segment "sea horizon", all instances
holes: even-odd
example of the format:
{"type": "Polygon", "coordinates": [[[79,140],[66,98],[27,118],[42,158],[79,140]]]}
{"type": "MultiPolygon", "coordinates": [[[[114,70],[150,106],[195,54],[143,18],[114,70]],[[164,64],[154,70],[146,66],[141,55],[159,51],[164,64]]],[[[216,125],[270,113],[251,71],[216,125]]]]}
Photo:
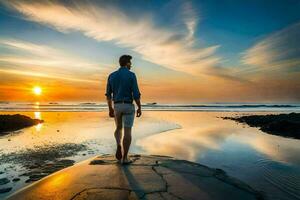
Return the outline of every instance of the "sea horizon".
{"type": "MultiPolygon", "coordinates": [[[[264,102],[234,102],[236,103],[228,102],[222,102],[206,103],[202,102],[198,103],[166,103],[149,102],[141,104],[144,111],[192,111],[229,112],[294,112],[300,112],[300,103],[292,103],[278,102],[274,103],[264,102]]],[[[59,101],[55,102],[49,101],[45,101],[41,102],[37,101],[0,101],[0,111],[26,111],[55,112],[63,111],[66,112],[74,112],[78,111],[83,112],[91,112],[106,111],[108,108],[106,102],[88,101],[59,101]]]]}

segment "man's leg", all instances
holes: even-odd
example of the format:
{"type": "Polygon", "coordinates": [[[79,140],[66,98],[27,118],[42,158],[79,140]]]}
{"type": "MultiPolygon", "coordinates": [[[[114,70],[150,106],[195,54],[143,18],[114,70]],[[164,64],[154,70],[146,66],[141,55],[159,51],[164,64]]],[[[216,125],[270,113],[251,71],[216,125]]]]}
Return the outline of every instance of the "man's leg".
{"type": "Polygon", "coordinates": [[[128,160],[128,158],[127,157],[131,142],[131,129],[133,128],[129,127],[124,127],[124,133],[123,144],[124,152],[123,157],[123,161],[127,162],[128,160]]]}
{"type": "Polygon", "coordinates": [[[131,134],[132,128],[134,122],[135,112],[135,108],[133,104],[129,105],[127,103],[126,108],[126,113],[123,114],[124,122],[124,129],[123,146],[124,151],[123,154],[123,163],[129,163],[130,161],[127,157],[131,142],[132,138],[131,134]]]}
{"type": "Polygon", "coordinates": [[[122,158],[122,148],[121,144],[122,132],[122,117],[121,113],[116,112],[114,113],[115,115],[115,120],[116,128],[114,134],[116,140],[117,148],[116,155],[115,155],[118,160],[121,160],[122,158]]]}

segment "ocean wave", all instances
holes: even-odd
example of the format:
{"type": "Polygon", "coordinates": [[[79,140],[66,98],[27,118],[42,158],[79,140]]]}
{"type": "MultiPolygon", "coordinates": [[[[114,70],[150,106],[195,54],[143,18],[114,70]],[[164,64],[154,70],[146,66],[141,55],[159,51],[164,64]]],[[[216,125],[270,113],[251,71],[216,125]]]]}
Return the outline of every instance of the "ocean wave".
{"type": "MultiPolygon", "coordinates": [[[[195,111],[228,112],[243,111],[247,112],[256,111],[277,111],[300,112],[300,104],[247,104],[243,103],[229,104],[226,103],[222,104],[218,103],[212,104],[160,104],[148,103],[142,105],[143,110],[164,111],[195,111]]],[[[98,111],[107,110],[108,108],[106,103],[84,102],[75,102],[61,103],[55,102],[43,103],[23,102],[13,103],[9,102],[4,104],[0,104],[0,111],[98,111]]]]}

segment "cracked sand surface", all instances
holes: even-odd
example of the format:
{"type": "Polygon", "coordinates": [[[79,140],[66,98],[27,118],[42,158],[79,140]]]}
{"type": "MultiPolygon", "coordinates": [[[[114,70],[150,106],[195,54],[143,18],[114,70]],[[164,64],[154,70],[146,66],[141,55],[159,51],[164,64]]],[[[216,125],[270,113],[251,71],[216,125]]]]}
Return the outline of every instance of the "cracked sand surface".
{"type": "Polygon", "coordinates": [[[156,199],[160,200],[171,199],[202,199],[206,200],[223,199],[263,199],[263,196],[246,184],[234,178],[227,176],[223,170],[209,168],[203,165],[183,160],[177,160],[173,158],[165,156],[145,155],[129,155],[133,162],[131,165],[120,165],[112,155],[103,155],[82,162],[53,174],[27,187],[11,196],[9,199],[20,199],[24,200],[35,199],[47,200],[45,199],[60,200],[81,200],[114,199],[118,200],[127,199],[131,200],[140,199],[156,199]]]}

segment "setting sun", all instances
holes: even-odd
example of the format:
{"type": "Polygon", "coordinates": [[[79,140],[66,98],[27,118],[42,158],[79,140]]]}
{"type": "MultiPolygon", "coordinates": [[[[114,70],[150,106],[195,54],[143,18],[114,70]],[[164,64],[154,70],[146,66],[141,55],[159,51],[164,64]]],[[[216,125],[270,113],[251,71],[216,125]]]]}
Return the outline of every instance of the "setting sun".
{"type": "Polygon", "coordinates": [[[33,88],[33,93],[36,95],[41,95],[42,91],[41,87],[37,86],[33,88]]]}

